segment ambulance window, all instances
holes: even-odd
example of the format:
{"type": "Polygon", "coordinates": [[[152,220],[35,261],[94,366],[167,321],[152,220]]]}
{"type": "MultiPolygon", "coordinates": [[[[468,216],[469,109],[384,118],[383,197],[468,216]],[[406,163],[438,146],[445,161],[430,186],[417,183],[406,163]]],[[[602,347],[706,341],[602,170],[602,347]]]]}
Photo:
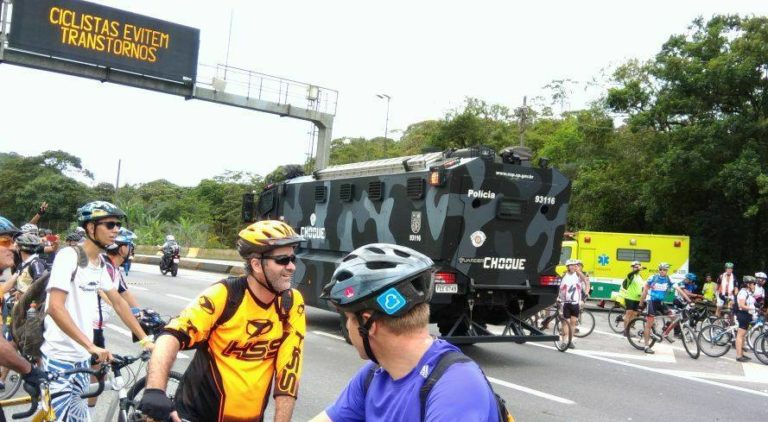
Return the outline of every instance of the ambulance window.
{"type": "Polygon", "coordinates": [[[622,261],[630,261],[651,262],[651,251],[643,249],[623,249],[619,248],[617,251],[617,260],[622,261]]]}
{"type": "Polygon", "coordinates": [[[571,258],[572,247],[570,246],[563,246],[561,250],[559,265],[564,265],[567,260],[571,258]]]}

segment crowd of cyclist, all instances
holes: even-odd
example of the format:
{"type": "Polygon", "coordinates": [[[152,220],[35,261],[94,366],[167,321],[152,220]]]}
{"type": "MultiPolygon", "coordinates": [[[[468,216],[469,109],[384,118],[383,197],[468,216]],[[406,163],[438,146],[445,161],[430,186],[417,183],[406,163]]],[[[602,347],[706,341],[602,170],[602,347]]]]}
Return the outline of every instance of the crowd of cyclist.
{"type": "MultiPolygon", "coordinates": [[[[141,347],[152,351],[146,384],[139,407],[148,421],[225,421],[262,420],[271,392],[275,403],[274,421],[291,421],[301,375],[306,327],[303,297],[291,284],[295,269],[295,247],[304,239],[284,222],[264,220],[240,230],[237,248],[244,261],[245,276],[227,278],[210,286],[176,316],[156,337],[147,336],[138,320],[140,307],[125,281],[126,264],[132,253],[135,235],[123,226],[126,214],[112,203],[94,200],[77,209],[77,230],[66,236],[61,246],[33,225],[46,210],[42,206],[34,221],[19,227],[0,215],[0,270],[6,277],[0,288],[7,297],[19,297],[28,304],[27,296],[42,288],[44,311],[41,316],[40,344],[30,350],[31,342],[14,339],[16,324],[0,342],[0,364],[22,374],[25,390],[33,397],[39,395],[41,382],[49,388],[57,421],[91,421],[94,403],[80,398],[91,382],[83,372],[67,376],[68,370],[102,365],[112,359],[102,331],[109,314],[116,313],[139,341],[141,347]],[[196,351],[173,399],[165,393],[171,365],[182,348],[196,351]]],[[[361,246],[342,260],[322,294],[346,316],[350,339],[362,359],[371,360],[355,376],[332,405],[313,418],[313,422],[423,420],[506,421],[513,420],[477,364],[452,345],[429,334],[429,301],[432,293],[433,263],[429,258],[404,246],[383,244],[361,246]],[[463,394],[453,394],[460,383],[463,394]]]]}
{"type": "MultiPolygon", "coordinates": [[[[643,335],[645,353],[652,354],[651,329],[655,318],[660,315],[674,316],[687,307],[695,302],[715,307],[715,318],[727,313],[734,325],[738,324],[735,346],[737,361],[742,362],[751,361],[750,357],[744,354],[747,349],[745,342],[747,330],[751,324],[763,322],[768,311],[765,296],[766,273],[761,271],[738,279],[733,272],[734,264],[730,262],[725,263],[723,273],[714,280],[711,274],[707,274],[700,286],[696,274],[688,272],[681,281],[673,281],[669,275],[670,265],[663,262],[659,264],[657,273],[644,280],[640,273],[645,267],[637,260],[631,263],[631,270],[623,281],[617,298],[623,302],[626,311],[623,320],[625,324],[624,334],[628,336],[629,323],[645,311],[646,319],[643,335]],[[670,308],[666,302],[667,293],[674,290],[674,299],[670,308]]],[[[672,342],[673,327],[669,326],[661,333],[662,337],[672,342]]]]}

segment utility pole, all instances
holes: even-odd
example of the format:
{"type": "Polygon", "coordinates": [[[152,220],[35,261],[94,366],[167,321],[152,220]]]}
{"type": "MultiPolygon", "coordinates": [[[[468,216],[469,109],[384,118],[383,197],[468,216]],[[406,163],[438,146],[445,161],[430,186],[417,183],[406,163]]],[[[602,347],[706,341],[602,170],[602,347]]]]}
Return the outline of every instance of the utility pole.
{"type": "Polygon", "coordinates": [[[385,121],[385,125],[384,138],[386,139],[388,135],[388,121],[390,106],[390,102],[391,98],[389,95],[385,94],[377,94],[377,97],[381,99],[386,99],[387,103],[386,117],[385,121]]]}
{"type": "Polygon", "coordinates": [[[520,147],[524,146],[524,136],[525,128],[527,117],[527,96],[524,96],[523,101],[523,106],[518,109],[519,120],[518,123],[519,127],[519,131],[520,147]]]}
{"type": "Polygon", "coordinates": [[[117,202],[119,187],[120,174],[121,166],[121,159],[119,159],[118,162],[117,176],[115,186],[115,196],[114,201],[117,202]]]}

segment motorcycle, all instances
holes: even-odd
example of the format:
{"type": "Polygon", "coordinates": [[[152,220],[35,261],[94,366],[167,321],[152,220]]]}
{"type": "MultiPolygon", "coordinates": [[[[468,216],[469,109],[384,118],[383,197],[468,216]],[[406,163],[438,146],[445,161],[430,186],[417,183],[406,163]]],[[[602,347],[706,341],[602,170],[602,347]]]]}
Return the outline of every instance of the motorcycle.
{"type": "Polygon", "coordinates": [[[180,249],[178,245],[172,245],[168,250],[164,251],[162,259],[160,261],[160,270],[163,275],[166,275],[169,271],[173,277],[177,276],[178,269],[180,261],[180,249]]]}

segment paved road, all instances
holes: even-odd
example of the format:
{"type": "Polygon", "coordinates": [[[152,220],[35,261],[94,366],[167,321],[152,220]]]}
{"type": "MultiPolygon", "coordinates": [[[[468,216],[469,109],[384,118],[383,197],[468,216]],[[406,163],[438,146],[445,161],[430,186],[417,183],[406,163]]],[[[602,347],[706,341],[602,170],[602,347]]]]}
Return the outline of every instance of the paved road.
{"type": "MultiPolygon", "coordinates": [[[[549,344],[490,344],[466,347],[465,352],[481,364],[499,394],[505,398],[517,421],[647,421],[670,419],[677,421],[716,421],[733,419],[735,410],[742,421],[765,420],[764,402],[768,395],[768,366],[753,363],[743,364],[735,362],[733,351],[723,358],[713,359],[703,356],[697,360],[689,359],[679,343],[656,346],[657,355],[649,356],[635,350],[622,338],[612,333],[607,327],[604,314],[597,314],[598,327],[589,337],[575,340],[577,349],[561,354],[549,344]]],[[[311,308],[307,310],[308,330],[305,347],[305,367],[294,420],[307,420],[333,401],[349,379],[362,364],[355,350],[338,336],[338,317],[333,313],[311,308]]],[[[177,278],[162,277],[154,266],[134,264],[128,281],[142,306],[154,308],[164,315],[174,314],[207,285],[219,279],[220,275],[181,269],[177,278]]],[[[107,331],[107,343],[114,353],[137,352],[120,321],[113,320],[107,331]]],[[[191,352],[185,352],[174,368],[182,372],[188,364],[191,352]]],[[[104,403],[100,403],[96,421],[104,421],[104,403]]]]}

